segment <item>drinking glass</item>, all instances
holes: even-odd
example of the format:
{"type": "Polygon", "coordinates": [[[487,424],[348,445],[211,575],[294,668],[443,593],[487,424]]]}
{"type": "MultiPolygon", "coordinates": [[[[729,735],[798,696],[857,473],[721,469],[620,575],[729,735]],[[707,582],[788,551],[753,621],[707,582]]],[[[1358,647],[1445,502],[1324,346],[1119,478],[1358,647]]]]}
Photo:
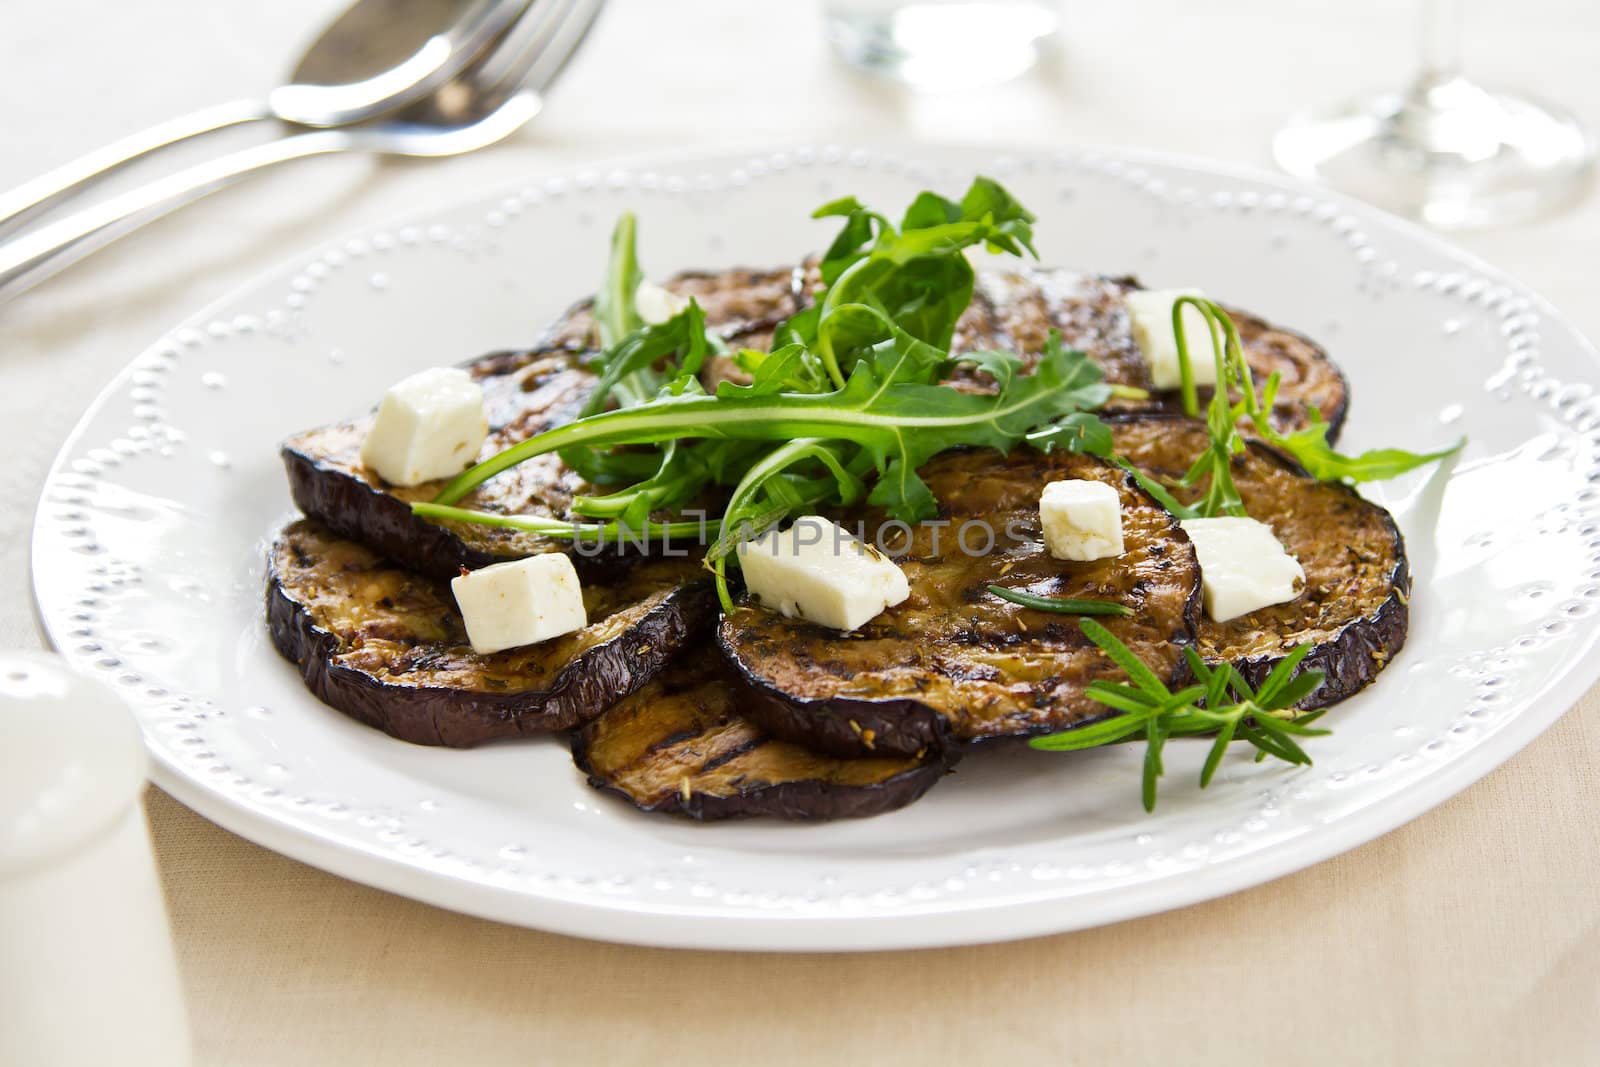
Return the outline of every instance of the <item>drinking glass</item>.
{"type": "Polygon", "coordinates": [[[828,40],[837,53],[856,66],[923,88],[965,88],[997,83],[1021,75],[1034,66],[1047,43],[1059,29],[1059,3],[1048,0],[824,0],[824,19],[828,40]]]}
{"type": "Polygon", "coordinates": [[[1442,228],[1469,228],[1525,221],[1550,213],[1575,201],[1587,188],[1595,158],[1594,141],[1568,112],[1520,94],[1489,89],[1464,76],[1460,63],[1461,0],[1421,0],[1422,53],[1419,73],[1409,86],[1296,117],[1274,137],[1273,150],[1277,163],[1292,174],[1317,180],[1391,210],[1442,228]]]}

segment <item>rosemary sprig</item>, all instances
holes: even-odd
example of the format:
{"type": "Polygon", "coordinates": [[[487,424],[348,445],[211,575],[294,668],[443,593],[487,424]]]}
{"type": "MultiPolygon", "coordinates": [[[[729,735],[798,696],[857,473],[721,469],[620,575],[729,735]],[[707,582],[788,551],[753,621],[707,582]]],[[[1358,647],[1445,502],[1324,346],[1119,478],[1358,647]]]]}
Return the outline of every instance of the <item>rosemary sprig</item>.
{"type": "Polygon", "coordinates": [[[1000,598],[1022,606],[1042,611],[1083,616],[1128,616],[1133,613],[1131,608],[1117,602],[1087,598],[1068,598],[1041,596],[992,584],[987,587],[989,592],[1000,598]]]}
{"type": "Polygon", "coordinates": [[[1256,747],[1258,762],[1270,756],[1298,766],[1313,762],[1295,738],[1327,735],[1328,731],[1308,727],[1323,711],[1302,712],[1295,709],[1321,685],[1325,673],[1312,669],[1295,672],[1312,647],[1302,643],[1280,661],[1257,689],[1252,687],[1232,664],[1209,666],[1189,647],[1184,652],[1197,683],[1174,692],[1117,637],[1087,617],[1079,622],[1083,633],[1125,671],[1128,683],[1093,681],[1084,694],[1122,714],[1089,725],[1033,740],[1030,746],[1046,751],[1075,751],[1123,741],[1142,734],[1147,743],[1141,795],[1146,812],[1155,809],[1158,782],[1164,771],[1162,752],[1169,738],[1211,734],[1215,736],[1199,777],[1201,789],[1209,785],[1229,745],[1238,738],[1256,747]]]}

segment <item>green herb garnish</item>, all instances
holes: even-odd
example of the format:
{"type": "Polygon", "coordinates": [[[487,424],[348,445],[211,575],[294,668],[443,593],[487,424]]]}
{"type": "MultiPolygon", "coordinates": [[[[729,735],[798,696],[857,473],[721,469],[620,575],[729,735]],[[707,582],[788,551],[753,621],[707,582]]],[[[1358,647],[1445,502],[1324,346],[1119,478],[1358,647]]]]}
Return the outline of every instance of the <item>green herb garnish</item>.
{"type": "Polygon", "coordinates": [[[815,349],[835,387],[844,387],[849,364],[874,340],[872,333],[853,335],[819,328],[845,305],[862,304],[872,307],[911,336],[944,353],[950,348],[957,321],[970,302],[976,276],[961,251],[980,244],[990,251],[1020,256],[1024,250],[1038,258],[1031,241],[1034,216],[993,179],[977,177],[958,204],[927,190],[918,195],[906,211],[899,227],[850,196],[830,203],[814,211],[813,218],[842,217],[846,223],[818,265],[826,290],[814,310],[797,316],[779,339],[800,341],[815,349]]]}
{"type": "MultiPolygon", "coordinates": [[[[1270,417],[1281,379],[1275,372],[1258,394],[1235,326],[1223,308],[1208,299],[1186,296],[1174,301],[1173,326],[1179,356],[1182,404],[1187,415],[1198,416],[1198,400],[1182,317],[1183,307],[1192,306],[1204,316],[1216,355],[1217,383],[1205,417],[1212,443],[1179,484],[1190,488],[1209,473],[1211,477],[1205,496],[1193,506],[1174,512],[1181,518],[1245,514],[1231,477],[1228,458],[1244,449],[1238,426],[1246,418],[1262,438],[1290,455],[1318,480],[1353,483],[1388,479],[1454,454],[1466,444],[1464,438],[1449,448],[1428,454],[1390,448],[1371,450],[1354,457],[1336,452],[1326,440],[1330,428],[1315,406],[1308,406],[1309,425],[1286,435],[1272,425],[1270,417]],[[1241,396],[1238,402],[1229,402],[1232,392],[1241,396]]],[[[1151,482],[1135,473],[1147,491],[1151,482]]]]}
{"type": "Polygon", "coordinates": [[[1205,416],[1210,441],[1178,484],[1190,488],[1205,480],[1205,494],[1179,518],[1212,517],[1219,515],[1245,516],[1245,510],[1234,483],[1231,470],[1231,459],[1246,447],[1238,426],[1242,414],[1254,415],[1259,402],[1232,321],[1213,303],[1186,296],[1174,302],[1172,318],[1180,365],[1181,393],[1187,414],[1198,414],[1198,400],[1182,317],[1185,306],[1194,306],[1205,315],[1215,357],[1217,386],[1205,416]],[[1237,405],[1230,403],[1227,383],[1237,380],[1244,399],[1237,405]]]}
{"type": "Polygon", "coordinates": [[[644,278],[638,259],[636,241],[636,217],[629,211],[619,216],[613,231],[606,275],[602,285],[594,297],[593,314],[603,348],[610,349],[645,324],[637,310],[636,297],[637,291],[644,278]]]}
{"type": "Polygon", "coordinates": [[[1118,602],[1085,598],[1067,598],[1042,596],[990,584],[987,588],[989,592],[1003,599],[1019,605],[1047,612],[1085,616],[1129,616],[1133,614],[1132,609],[1118,602]]]}
{"type": "Polygon", "coordinates": [[[1082,619],[1079,627],[1126,673],[1128,683],[1091,682],[1084,695],[1121,713],[1111,718],[1031,741],[1032,748],[1050,751],[1076,751],[1144,736],[1147,748],[1143,767],[1142,798],[1146,811],[1155,809],[1158,782],[1164,771],[1162,755],[1166,742],[1174,737],[1216,734],[1199,779],[1202,789],[1209,785],[1230,743],[1239,738],[1255,746],[1258,761],[1270,756],[1298,766],[1313,762],[1294,737],[1325,736],[1328,731],[1308,727],[1323,711],[1299,712],[1295,708],[1321,685],[1325,674],[1318,670],[1295,671],[1313,646],[1300,644],[1277,664],[1258,688],[1252,688],[1232,664],[1209,666],[1189,647],[1184,652],[1197,683],[1174,692],[1123,643],[1093,619],[1082,619]]]}
{"type": "Polygon", "coordinates": [[[707,336],[697,305],[658,326],[638,325],[618,339],[613,332],[638,320],[632,300],[640,278],[631,219],[618,225],[602,301],[596,309],[608,347],[598,362],[599,386],[579,419],[521,442],[454,478],[419,514],[470,521],[475,512],[450,508],[482,482],[528,459],[552,452],[593,483],[626,485],[615,493],[574,499],[574,514],[611,521],[652,539],[669,531],[650,515],[679,507],[715,486],[731,488],[721,521],[721,536],[707,555],[724,608],[732,608],[724,572],[733,546],[799,510],[868,500],[901,522],[917,522],[937,515],[937,503],[916,469],[939,452],[967,445],[1008,450],[1030,435],[1037,448],[1106,452],[1110,435],[1090,413],[1111,395],[1097,366],[1054,334],[1031,374],[1011,353],[983,352],[955,357],[948,351],[957,321],[971,298],[975,274],[963,251],[978,244],[1002,253],[1032,252],[1032,215],[996,183],[979,177],[959,203],[926,192],[917,197],[898,226],[852,199],[833,202],[817,213],[846,219],[819,268],[826,287],[816,303],[775,330],[772,352],[741,351],[733,359],[752,376],[747,386],[724,381],[713,396],[703,391],[696,375],[717,339],[707,336]],[[970,364],[995,384],[988,394],[945,387],[943,380],[961,364],[970,364]]]}

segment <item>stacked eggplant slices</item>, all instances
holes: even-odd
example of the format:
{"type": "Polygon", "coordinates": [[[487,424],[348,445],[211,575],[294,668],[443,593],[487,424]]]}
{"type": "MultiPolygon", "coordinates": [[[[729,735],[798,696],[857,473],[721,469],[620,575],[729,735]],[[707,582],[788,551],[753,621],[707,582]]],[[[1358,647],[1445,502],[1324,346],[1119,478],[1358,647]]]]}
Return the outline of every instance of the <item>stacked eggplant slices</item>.
{"type": "Polygon", "coordinates": [[[370,413],[291,437],[281,448],[299,518],[272,545],[266,615],[274,643],[324,703],[406,742],[453,746],[563,732],[587,781],[644,810],[708,819],[754,815],[809,820],[880,814],[911,803],[986,743],[1023,739],[1047,752],[1144,741],[1144,804],[1153,808],[1165,743],[1187,737],[1210,746],[1202,786],[1234,742],[1288,763],[1306,763],[1312,720],[1374,679],[1406,641],[1410,582],[1403,540],[1391,516],[1350,487],[1441,459],[1390,448],[1348,456],[1333,448],[1349,404],[1345,377],[1316,343],[1189,290],[1145,290],[1135,280],[1032,267],[1034,217],[998,183],[978,177],[959,201],[925,191],[895,220],[846,197],[815,212],[841,227],[825,253],[779,269],[684,273],[654,284],[639,269],[633,217],[619,220],[600,292],[563,315],[537,344],[398,381],[370,413]]]}

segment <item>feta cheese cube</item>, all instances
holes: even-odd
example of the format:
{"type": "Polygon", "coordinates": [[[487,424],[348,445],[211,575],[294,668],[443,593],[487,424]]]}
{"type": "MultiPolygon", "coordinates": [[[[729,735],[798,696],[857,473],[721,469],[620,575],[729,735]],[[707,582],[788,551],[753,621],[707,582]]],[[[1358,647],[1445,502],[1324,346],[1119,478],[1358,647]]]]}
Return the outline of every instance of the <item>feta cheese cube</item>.
{"type": "Polygon", "coordinates": [[[736,552],[748,588],[768,608],[842,631],[854,630],[885,610],[909,598],[909,586],[904,571],[881,553],[822,516],[807,516],[797,519],[786,532],[770,531],[761,537],[740,543],[736,552]]]}
{"type": "MultiPolygon", "coordinates": [[[[1204,297],[1199,289],[1172,290],[1134,290],[1125,295],[1124,304],[1129,316],[1133,335],[1150,372],[1152,384],[1158,389],[1177,389],[1182,385],[1178,349],[1172,322],[1172,313],[1176,301],[1183,296],[1204,297]]],[[[1203,313],[1192,306],[1185,305],[1182,318],[1185,338],[1194,380],[1197,385],[1216,385],[1215,348],[1208,323],[1203,313]]]]}
{"type": "Polygon", "coordinates": [[[1039,507],[1046,548],[1054,558],[1065,560],[1088,561],[1121,555],[1124,549],[1120,495],[1112,485],[1096,480],[1073,479],[1049,482],[1041,493],[1039,507]]]}
{"type": "Polygon", "coordinates": [[[1295,599],[1306,576],[1298,560],[1288,554],[1269,526],[1253,519],[1240,517],[1217,517],[1184,520],[1179,523],[1194,544],[1202,574],[1202,596],[1206,611],[1215,621],[1226,621],[1261,608],[1295,599]]]}
{"type": "Polygon", "coordinates": [[[580,583],[571,560],[563,553],[552,552],[489,566],[451,579],[451,588],[463,617],[473,651],[484,654],[540,642],[584,628],[588,624],[580,583]]]}
{"type": "Polygon", "coordinates": [[[482,389],[467,372],[458,368],[433,368],[410,376],[391,387],[382,400],[361,448],[361,460],[391,484],[408,487],[458,474],[474,462],[489,432],[482,389]]]}
{"type": "Polygon", "coordinates": [[[688,308],[689,300],[647,280],[642,280],[636,288],[634,298],[635,308],[640,316],[647,324],[658,325],[666,322],[688,308]]]}

